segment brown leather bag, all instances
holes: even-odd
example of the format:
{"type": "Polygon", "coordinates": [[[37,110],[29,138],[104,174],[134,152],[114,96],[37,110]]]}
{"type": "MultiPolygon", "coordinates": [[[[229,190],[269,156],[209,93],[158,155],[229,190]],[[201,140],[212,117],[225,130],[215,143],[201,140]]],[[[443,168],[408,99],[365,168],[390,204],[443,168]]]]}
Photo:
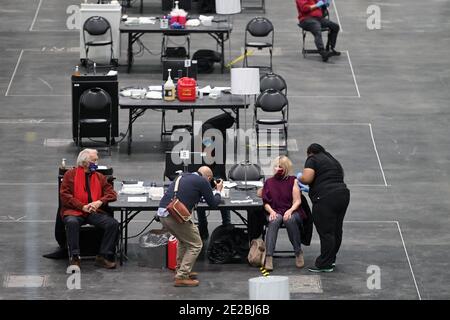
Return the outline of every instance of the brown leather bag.
{"type": "Polygon", "coordinates": [[[261,239],[253,239],[251,242],[250,249],[248,255],[248,261],[251,266],[258,267],[264,266],[264,263],[266,255],[266,249],[265,242],[261,239]]]}
{"type": "Polygon", "coordinates": [[[185,223],[190,220],[191,216],[191,213],[187,208],[177,197],[178,188],[180,179],[182,179],[180,175],[175,182],[174,192],[174,196],[173,198],[166,208],[170,215],[179,223],[185,223]]]}

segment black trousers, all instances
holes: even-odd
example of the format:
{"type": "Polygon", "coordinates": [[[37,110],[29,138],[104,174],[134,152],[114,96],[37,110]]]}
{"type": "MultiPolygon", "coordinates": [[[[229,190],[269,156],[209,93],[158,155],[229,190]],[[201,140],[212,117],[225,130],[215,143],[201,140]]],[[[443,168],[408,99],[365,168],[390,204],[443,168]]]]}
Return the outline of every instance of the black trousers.
{"type": "Polygon", "coordinates": [[[250,210],[247,212],[248,222],[248,230],[249,240],[255,239],[259,238],[262,234],[264,229],[264,227],[267,223],[267,216],[265,210],[261,208],[262,209],[256,209],[250,210]]]}
{"type": "Polygon", "coordinates": [[[66,227],[67,241],[69,248],[69,256],[78,255],[80,254],[79,239],[79,231],[81,226],[85,224],[91,224],[104,230],[104,233],[101,244],[99,254],[107,258],[112,259],[115,254],[119,231],[119,223],[112,217],[106,214],[92,213],[86,217],[76,216],[64,216],[64,223],[66,227]]]}
{"type": "Polygon", "coordinates": [[[322,38],[322,33],[321,31],[322,27],[328,27],[330,30],[328,41],[330,48],[334,49],[336,45],[337,36],[340,29],[339,25],[325,18],[316,19],[312,18],[309,18],[300,23],[301,28],[312,33],[314,37],[315,44],[318,50],[323,50],[325,49],[322,38]]]}
{"type": "Polygon", "coordinates": [[[312,213],[313,221],[320,238],[321,253],[315,262],[315,266],[319,268],[325,268],[330,267],[335,262],[337,254],[341,246],[343,230],[343,222],[350,199],[350,191],[347,189],[343,189],[332,192],[325,197],[313,204],[312,213]]]}

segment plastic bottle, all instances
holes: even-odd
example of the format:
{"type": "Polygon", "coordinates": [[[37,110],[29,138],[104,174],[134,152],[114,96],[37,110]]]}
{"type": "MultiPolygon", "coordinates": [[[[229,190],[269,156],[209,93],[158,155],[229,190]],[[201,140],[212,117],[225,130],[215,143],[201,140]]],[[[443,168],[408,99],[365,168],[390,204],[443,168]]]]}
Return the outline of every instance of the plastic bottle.
{"type": "Polygon", "coordinates": [[[79,70],[79,66],[77,65],[75,68],[73,75],[76,76],[80,76],[81,74],[79,70]]]}
{"type": "Polygon", "coordinates": [[[167,16],[163,16],[160,21],[160,28],[163,29],[167,29],[169,24],[169,21],[167,16]]]}
{"type": "Polygon", "coordinates": [[[60,167],[61,169],[65,169],[66,167],[66,159],[64,158],[63,157],[61,163],[60,167]]]}
{"type": "Polygon", "coordinates": [[[163,97],[165,101],[174,101],[175,99],[175,86],[171,77],[171,69],[168,69],[168,78],[164,85],[164,97],[163,97]]]}

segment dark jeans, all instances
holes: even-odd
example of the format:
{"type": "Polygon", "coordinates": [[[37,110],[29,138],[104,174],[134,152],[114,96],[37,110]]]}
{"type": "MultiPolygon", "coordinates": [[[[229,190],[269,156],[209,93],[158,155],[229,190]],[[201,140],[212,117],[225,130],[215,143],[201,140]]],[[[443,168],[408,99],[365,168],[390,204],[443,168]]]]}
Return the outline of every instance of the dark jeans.
{"type": "Polygon", "coordinates": [[[88,217],[74,216],[64,216],[64,223],[66,227],[67,241],[69,248],[69,252],[70,256],[76,255],[80,255],[79,238],[79,230],[82,225],[86,224],[90,224],[96,227],[103,229],[104,233],[101,244],[99,254],[107,258],[112,258],[115,254],[119,230],[119,223],[114,218],[109,216],[106,214],[100,214],[94,213],[87,216],[88,217]]]}
{"type": "Polygon", "coordinates": [[[315,226],[320,238],[321,252],[320,256],[316,259],[315,266],[319,268],[325,268],[329,267],[334,263],[342,241],[343,227],[343,222],[350,199],[350,192],[348,189],[344,189],[332,192],[317,202],[313,204],[312,212],[313,220],[315,226]]]}
{"type": "MultiPolygon", "coordinates": [[[[200,233],[207,232],[208,230],[208,223],[206,215],[206,209],[204,208],[197,208],[198,223],[198,227],[200,231],[200,233]]],[[[226,209],[220,209],[221,214],[222,218],[222,223],[223,225],[230,224],[231,222],[231,218],[230,211],[226,209]]]]}
{"type": "MultiPolygon", "coordinates": [[[[283,222],[286,227],[289,239],[294,249],[295,255],[299,255],[301,252],[301,237],[300,228],[302,221],[299,213],[293,213],[288,221],[283,221],[283,217],[278,214],[275,220],[268,222],[267,232],[265,237],[266,245],[266,252],[267,256],[273,256],[276,244],[279,229],[283,222]]],[[[269,217],[267,214],[267,221],[269,217]]]]}
{"type": "Polygon", "coordinates": [[[322,38],[322,33],[321,31],[322,27],[327,27],[330,29],[330,33],[328,37],[328,42],[331,49],[334,49],[336,44],[337,36],[340,29],[339,25],[325,18],[316,19],[312,18],[309,18],[300,23],[301,28],[312,33],[314,37],[315,44],[318,50],[323,50],[325,49],[322,38]]]}

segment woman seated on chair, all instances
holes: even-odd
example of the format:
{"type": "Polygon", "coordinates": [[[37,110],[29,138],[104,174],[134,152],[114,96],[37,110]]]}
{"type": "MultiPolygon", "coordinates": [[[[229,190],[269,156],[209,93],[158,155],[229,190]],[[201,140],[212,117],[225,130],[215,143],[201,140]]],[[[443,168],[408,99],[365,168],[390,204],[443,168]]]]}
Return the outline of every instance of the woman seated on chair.
{"type": "Polygon", "coordinates": [[[300,227],[302,223],[302,216],[300,212],[301,196],[301,192],[296,177],[291,175],[292,171],[292,163],[288,157],[284,156],[279,156],[272,162],[274,176],[265,181],[262,193],[262,198],[267,216],[268,224],[266,236],[266,252],[265,269],[269,271],[273,270],[273,255],[275,248],[279,228],[282,224],[286,227],[290,242],[292,243],[296,258],[295,263],[298,268],[302,268],[304,265],[303,253],[301,249],[301,240],[300,227]]]}

